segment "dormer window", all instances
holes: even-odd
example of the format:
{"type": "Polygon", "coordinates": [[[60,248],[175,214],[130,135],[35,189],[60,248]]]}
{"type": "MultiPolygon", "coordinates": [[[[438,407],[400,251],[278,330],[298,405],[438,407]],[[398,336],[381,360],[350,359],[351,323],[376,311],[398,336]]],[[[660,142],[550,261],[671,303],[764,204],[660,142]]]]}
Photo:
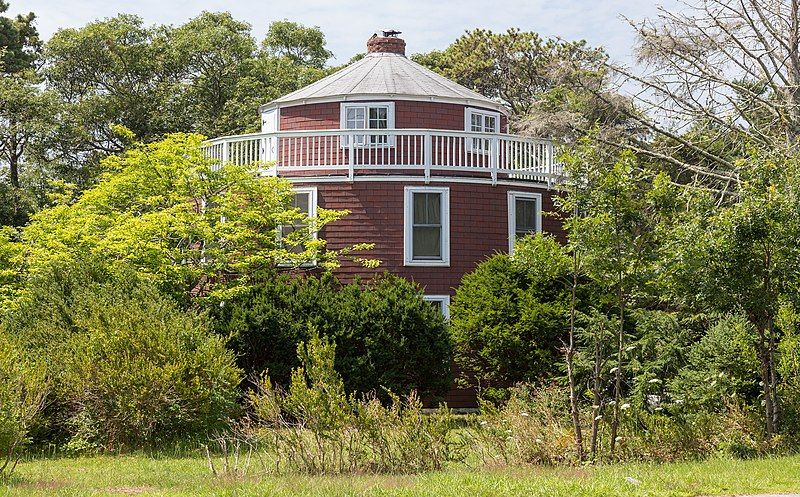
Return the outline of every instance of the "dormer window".
{"type": "MultiPolygon", "coordinates": [[[[499,133],[499,128],[500,114],[496,112],[473,108],[465,108],[465,131],[469,132],[488,133],[499,133]]],[[[490,145],[490,139],[473,138],[472,140],[467,142],[468,150],[478,152],[488,152],[490,145]]]]}
{"type": "MultiPolygon", "coordinates": [[[[395,127],[394,102],[375,102],[373,103],[341,103],[341,109],[340,128],[349,130],[372,129],[391,129],[395,127]]],[[[355,146],[380,146],[391,145],[391,139],[386,135],[377,135],[361,134],[355,136],[354,142],[355,146]]],[[[348,137],[342,140],[343,146],[349,146],[348,137]]]]}

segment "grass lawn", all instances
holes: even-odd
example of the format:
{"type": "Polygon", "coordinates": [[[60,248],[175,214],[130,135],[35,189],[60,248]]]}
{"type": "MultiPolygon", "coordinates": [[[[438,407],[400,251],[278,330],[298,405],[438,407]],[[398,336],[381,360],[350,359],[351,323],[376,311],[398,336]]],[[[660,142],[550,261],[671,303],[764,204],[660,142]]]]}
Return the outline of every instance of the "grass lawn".
{"type": "Polygon", "coordinates": [[[470,469],[462,467],[447,471],[408,476],[358,476],[354,477],[252,476],[237,480],[212,477],[203,458],[155,458],[143,456],[45,459],[21,463],[12,482],[0,485],[0,495],[20,496],[47,495],[149,495],[292,496],[296,495],[317,496],[383,495],[388,496],[487,496],[510,495],[541,496],[688,496],[800,491],[800,456],[744,461],[715,459],[706,462],[656,465],[634,464],[588,468],[558,468],[470,469]],[[638,485],[627,482],[627,476],[639,480],[638,485]]]}

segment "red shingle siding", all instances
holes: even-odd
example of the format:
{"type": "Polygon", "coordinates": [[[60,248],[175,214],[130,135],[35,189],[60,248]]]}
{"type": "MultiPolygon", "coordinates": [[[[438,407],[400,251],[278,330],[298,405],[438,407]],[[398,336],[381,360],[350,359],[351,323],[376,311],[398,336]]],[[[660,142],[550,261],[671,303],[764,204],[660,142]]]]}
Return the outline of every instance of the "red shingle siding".
{"type": "MultiPolygon", "coordinates": [[[[433,102],[422,102],[398,100],[395,103],[395,128],[403,128],[464,130],[465,116],[465,105],[433,102]]],[[[330,102],[280,108],[280,131],[336,129],[340,129],[340,102],[330,102]]],[[[505,116],[501,115],[501,133],[506,131],[507,121],[505,116]]]]}
{"type": "MultiPolygon", "coordinates": [[[[322,234],[331,250],[358,243],[375,243],[375,248],[364,256],[382,260],[379,270],[370,270],[345,260],[338,272],[340,279],[349,280],[355,276],[368,277],[376,272],[389,271],[417,282],[430,294],[451,294],[464,274],[473,270],[477,264],[495,252],[508,250],[508,207],[507,192],[512,191],[528,191],[541,193],[544,213],[553,211],[552,191],[526,186],[515,186],[435,182],[431,186],[447,186],[450,190],[450,267],[404,267],[404,186],[425,184],[420,182],[339,182],[317,185],[319,206],[328,209],[346,209],[351,212],[349,216],[326,227],[322,234]]],[[[564,239],[564,233],[559,220],[543,214],[542,222],[543,230],[564,239]]]]}

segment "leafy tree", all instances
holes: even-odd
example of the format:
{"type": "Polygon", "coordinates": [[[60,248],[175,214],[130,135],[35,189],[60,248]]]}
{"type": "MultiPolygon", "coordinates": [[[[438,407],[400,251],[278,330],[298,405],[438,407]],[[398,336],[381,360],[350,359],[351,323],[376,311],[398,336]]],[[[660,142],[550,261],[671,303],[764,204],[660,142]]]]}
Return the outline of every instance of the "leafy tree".
{"type": "Polygon", "coordinates": [[[327,60],[331,58],[332,54],[327,48],[324,35],[318,27],[306,27],[298,23],[285,20],[272,22],[262,44],[262,48],[270,55],[289,58],[293,62],[299,65],[320,69],[324,67],[327,60]]]}
{"type": "Polygon", "coordinates": [[[666,274],[670,277],[668,289],[679,303],[726,313],[744,314],[757,334],[756,349],[759,359],[766,434],[775,433],[779,426],[779,400],[777,396],[778,376],[776,366],[776,353],[781,336],[775,325],[782,302],[796,300],[799,277],[797,270],[800,263],[800,201],[797,195],[800,173],[799,163],[791,153],[774,152],[766,154],[754,150],[750,158],[736,165],[742,175],[738,202],[720,208],[710,195],[687,194],[687,201],[693,206],[675,224],[670,236],[669,257],[665,262],[666,274]]]}
{"type": "MultiPolygon", "coordinates": [[[[180,129],[191,130],[210,136],[219,136],[242,130],[238,123],[232,123],[227,117],[227,105],[235,98],[241,78],[245,77],[256,47],[255,41],[250,33],[250,25],[234,19],[228,12],[222,13],[205,12],[174,30],[169,36],[171,49],[175,51],[176,63],[185,82],[177,96],[181,101],[173,111],[185,112],[180,129]]],[[[251,120],[257,118],[257,104],[249,109],[251,120]]]]}
{"type": "Polygon", "coordinates": [[[386,400],[385,388],[397,394],[407,394],[413,389],[424,395],[440,395],[446,392],[450,378],[450,345],[444,321],[438,309],[423,301],[420,288],[401,278],[387,274],[372,280],[342,285],[330,276],[300,278],[278,277],[267,275],[245,292],[212,307],[217,332],[230,338],[230,345],[237,353],[241,367],[251,376],[257,376],[267,369],[272,380],[287,386],[292,369],[298,365],[293,352],[299,343],[309,339],[309,326],[332,340],[337,347],[336,368],[342,377],[347,392],[375,392],[386,400]]]}
{"type": "Polygon", "coordinates": [[[652,177],[638,169],[635,158],[631,153],[623,153],[615,158],[604,157],[586,138],[579,147],[564,156],[570,180],[576,184],[568,189],[568,194],[561,203],[564,212],[571,214],[565,224],[569,234],[571,249],[580,255],[586,271],[591,278],[606,288],[617,309],[617,345],[614,375],[614,395],[610,450],[614,452],[619,421],[619,411],[624,387],[625,350],[629,326],[626,319],[630,307],[636,305],[636,299],[645,293],[646,286],[652,279],[653,264],[656,256],[658,225],[663,206],[669,204],[672,194],[666,175],[652,177]],[[608,159],[616,161],[609,166],[608,159]]]}
{"type": "Polygon", "coordinates": [[[75,253],[98,254],[111,266],[131,264],[174,295],[204,294],[210,291],[232,291],[248,284],[250,276],[256,271],[282,264],[297,265],[315,259],[321,267],[334,267],[343,251],[324,251],[325,240],[310,239],[310,231],[297,230],[278,243],[277,231],[280,224],[301,221],[317,230],[346,213],[321,209],[315,219],[305,219],[291,204],[293,193],[288,181],[276,178],[261,178],[256,173],[257,165],[245,166],[224,165],[218,168],[204,156],[200,146],[203,136],[174,134],[157,143],[136,146],[124,154],[110,157],[102,163],[106,171],[96,186],[87,190],[74,202],[55,206],[38,212],[20,234],[25,270],[34,274],[52,261],[69,259],[75,253]]]}
{"type": "MultiPolygon", "coordinates": [[[[38,33],[34,25],[36,16],[32,13],[24,15],[19,15],[12,19],[4,16],[0,16],[0,71],[6,75],[14,74],[31,70],[41,47],[38,33]]],[[[9,7],[9,3],[3,0],[0,4],[0,14],[5,13],[9,7]]]]}
{"type": "Polygon", "coordinates": [[[628,106],[628,100],[613,91],[604,65],[608,57],[602,49],[589,47],[585,41],[569,42],[554,38],[544,39],[536,33],[511,28],[503,34],[481,29],[469,31],[444,50],[414,55],[414,60],[482,94],[500,101],[512,110],[512,126],[526,133],[570,142],[589,131],[597,123],[605,129],[621,128],[629,132],[636,132],[629,125],[631,121],[621,113],[619,107],[628,106]]]}

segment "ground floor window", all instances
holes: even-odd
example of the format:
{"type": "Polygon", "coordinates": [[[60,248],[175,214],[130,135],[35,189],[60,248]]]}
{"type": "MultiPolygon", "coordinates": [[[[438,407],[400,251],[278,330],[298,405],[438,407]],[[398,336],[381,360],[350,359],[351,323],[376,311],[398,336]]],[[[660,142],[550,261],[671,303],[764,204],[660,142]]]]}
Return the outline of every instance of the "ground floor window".
{"type": "Polygon", "coordinates": [[[423,297],[423,301],[430,302],[433,306],[434,304],[444,317],[445,319],[449,319],[449,315],[450,295],[426,295],[423,297]]]}
{"type": "Polygon", "coordinates": [[[405,265],[410,266],[416,265],[423,266],[449,266],[449,189],[437,187],[406,187],[404,202],[404,245],[405,265]]]}
{"type": "Polygon", "coordinates": [[[509,230],[509,253],[513,253],[515,243],[517,239],[530,234],[541,232],[541,194],[525,192],[508,192],[509,230]]]}

